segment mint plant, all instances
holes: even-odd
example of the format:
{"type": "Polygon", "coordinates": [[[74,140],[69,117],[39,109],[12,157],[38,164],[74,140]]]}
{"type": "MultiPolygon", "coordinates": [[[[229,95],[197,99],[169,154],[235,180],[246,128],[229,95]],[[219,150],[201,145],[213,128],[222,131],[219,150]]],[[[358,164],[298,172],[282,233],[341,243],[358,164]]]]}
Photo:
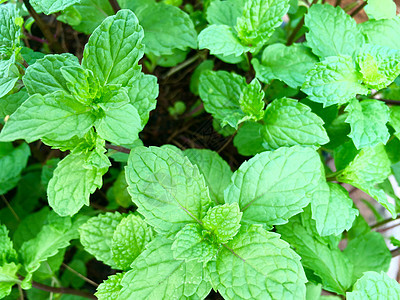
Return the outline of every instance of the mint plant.
{"type": "Polygon", "coordinates": [[[209,1],[53,0],[0,1],[0,255],[0,298],[9,299],[241,299],[400,299],[400,285],[387,274],[395,256],[400,255],[400,239],[395,228],[399,220],[400,146],[400,20],[396,13],[397,5],[391,0],[344,4],[340,1],[214,0],[209,1]]]}

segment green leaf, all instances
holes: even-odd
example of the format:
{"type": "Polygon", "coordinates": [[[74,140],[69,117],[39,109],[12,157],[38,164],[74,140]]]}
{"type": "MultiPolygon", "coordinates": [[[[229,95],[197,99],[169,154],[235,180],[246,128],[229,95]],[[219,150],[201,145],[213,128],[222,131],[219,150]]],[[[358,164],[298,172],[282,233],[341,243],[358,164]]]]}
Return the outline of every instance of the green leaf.
{"type": "Polygon", "coordinates": [[[112,245],[113,236],[115,231],[120,223],[124,217],[120,213],[116,212],[114,213],[109,213],[99,214],[98,216],[90,218],[88,221],[79,228],[80,240],[85,250],[94,256],[98,260],[102,261],[106,264],[112,267],[116,267],[115,261],[113,260],[112,245]]]}
{"type": "Polygon", "coordinates": [[[147,223],[154,227],[157,232],[173,235],[181,229],[188,223],[199,223],[206,213],[211,204],[208,190],[203,176],[200,172],[197,166],[192,165],[187,157],[184,157],[179,150],[168,147],[159,148],[154,146],[149,148],[138,146],[131,151],[126,169],[126,178],[129,186],[128,191],[132,197],[133,202],[138,206],[138,212],[145,216],[147,223]]]}
{"type": "Polygon", "coordinates": [[[136,259],[132,265],[132,270],[126,273],[122,280],[121,284],[123,287],[117,299],[170,299],[180,295],[183,297],[191,297],[194,299],[204,299],[211,290],[211,286],[206,282],[202,264],[195,261],[186,262],[182,260],[174,260],[171,248],[173,241],[167,239],[159,234],[148,246],[146,250],[136,259]]]}
{"type": "Polygon", "coordinates": [[[357,56],[356,59],[363,77],[363,82],[370,88],[379,90],[387,86],[393,82],[400,73],[400,50],[395,50],[387,47],[368,44],[366,44],[360,51],[357,56]]]}
{"type": "Polygon", "coordinates": [[[239,57],[244,53],[249,51],[249,47],[247,47],[241,44],[233,29],[226,25],[211,25],[201,31],[198,37],[199,49],[210,49],[210,54],[217,55],[230,56],[239,57]]]}
{"type": "Polygon", "coordinates": [[[131,80],[128,84],[128,95],[130,100],[130,104],[134,106],[137,110],[140,116],[141,120],[141,126],[143,127],[147,122],[149,118],[149,114],[151,110],[155,109],[156,105],[156,98],[158,97],[159,91],[157,81],[157,77],[155,76],[141,73],[140,78],[135,78],[131,80]]]}
{"type": "Polygon", "coordinates": [[[282,98],[275,100],[267,106],[265,113],[263,126],[260,132],[263,139],[263,147],[268,150],[273,150],[281,147],[298,145],[311,146],[319,146],[330,142],[325,129],[323,126],[323,120],[311,111],[310,107],[293,99],[287,98],[282,98]]]}
{"type": "Polygon", "coordinates": [[[203,232],[203,230],[201,226],[197,224],[188,224],[184,227],[176,234],[174,242],[171,247],[173,254],[174,259],[179,260],[183,260],[188,261],[195,260],[198,262],[207,262],[212,259],[214,259],[217,253],[217,249],[207,237],[203,232]]]}
{"type": "Polygon", "coordinates": [[[79,61],[73,54],[47,55],[43,58],[38,60],[32,65],[28,67],[24,76],[23,81],[30,95],[37,94],[46,95],[56,91],[62,90],[68,93],[69,91],[65,80],[61,72],[61,67],[79,67],[79,61]]]}
{"type": "Polygon", "coordinates": [[[40,263],[57,254],[59,250],[67,247],[72,239],[78,238],[78,228],[82,223],[80,218],[73,221],[70,217],[61,217],[53,212],[49,212],[46,222],[34,238],[23,243],[19,252],[23,261],[25,269],[28,274],[25,280],[30,280],[33,272],[37,270],[40,266],[40,263]]]}
{"type": "Polygon", "coordinates": [[[348,135],[352,140],[357,149],[376,146],[381,143],[386,144],[390,136],[386,124],[389,120],[389,109],[384,102],[377,100],[365,100],[360,102],[354,98],[344,110],[349,113],[345,121],[345,122],[350,124],[351,130],[350,134],[348,135]]]}
{"type": "Polygon", "coordinates": [[[0,134],[0,141],[13,141],[17,139],[24,139],[29,143],[44,137],[54,140],[68,140],[75,136],[82,137],[93,125],[94,121],[94,117],[87,108],[62,91],[58,91],[44,96],[36,94],[28,98],[16,111],[7,122],[0,134]]]}
{"type": "Polygon", "coordinates": [[[119,293],[122,288],[121,281],[124,275],[124,273],[119,273],[110,276],[97,287],[97,291],[94,295],[100,300],[108,300],[117,299],[119,293]]]}
{"type": "Polygon", "coordinates": [[[390,251],[387,247],[384,238],[380,233],[371,231],[354,239],[350,240],[343,253],[355,267],[353,271],[353,282],[362,277],[363,273],[369,271],[373,271],[378,272],[382,271],[387,272],[389,268],[392,257],[390,251]]]}
{"type": "Polygon", "coordinates": [[[0,97],[3,97],[9,93],[14,87],[20,76],[19,71],[16,64],[15,63],[15,55],[13,55],[11,59],[7,60],[0,60],[0,97]]]}
{"type": "Polygon", "coordinates": [[[13,247],[13,243],[10,239],[8,235],[8,230],[6,226],[1,224],[0,225],[0,242],[2,246],[0,249],[0,265],[4,265],[8,262],[17,262],[18,260],[18,255],[16,251],[15,251],[13,247]]]}
{"type": "Polygon", "coordinates": [[[398,106],[391,106],[390,109],[390,114],[389,123],[391,126],[395,131],[395,133],[394,133],[397,138],[400,139],[400,107],[398,106]]]}
{"type": "Polygon", "coordinates": [[[349,15],[345,13],[343,9],[339,7],[334,7],[328,4],[323,5],[317,4],[311,7],[305,17],[305,26],[309,28],[309,31],[306,35],[307,44],[317,56],[322,58],[332,56],[345,55],[352,56],[354,52],[362,46],[364,42],[364,38],[357,28],[355,20],[349,15]]]}
{"type": "Polygon", "coordinates": [[[14,113],[21,105],[24,101],[29,98],[29,96],[27,92],[25,87],[13,94],[10,94],[5,96],[0,99],[0,118],[3,118],[14,113]]]}
{"type": "Polygon", "coordinates": [[[12,143],[4,143],[0,142],[0,195],[5,193],[11,189],[14,188],[20,178],[21,171],[26,167],[30,154],[30,150],[29,146],[25,143],[23,143],[17,147],[13,147],[12,143]]]}
{"type": "Polygon", "coordinates": [[[184,11],[177,7],[160,2],[141,6],[135,12],[145,33],[144,38],[145,50],[146,54],[150,53],[157,56],[174,54],[173,50],[176,49],[185,50],[190,47],[194,49],[197,48],[197,34],[192,20],[184,11]]]}
{"type": "Polygon", "coordinates": [[[144,52],[144,46],[142,43],[143,35],[143,30],[133,12],[129,10],[120,10],[116,15],[106,18],[90,37],[83,54],[82,66],[92,71],[99,80],[101,85],[108,84],[118,84],[125,86],[137,74],[139,69],[138,62],[143,56],[144,52]]]}
{"type": "Polygon", "coordinates": [[[142,219],[143,218],[131,214],[121,220],[114,232],[111,245],[112,257],[117,267],[123,270],[129,270],[131,264],[139,254],[143,251],[146,244],[149,243],[152,238],[152,231],[142,219]]]}
{"type": "Polygon", "coordinates": [[[224,191],[226,187],[230,184],[230,179],[233,174],[230,167],[226,161],[219,156],[216,152],[206,149],[186,149],[183,154],[188,157],[192,164],[196,165],[203,176],[209,189],[210,197],[216,204],[224,204],[224,191]]]}
{"type": "Polygon", "coordinates": [[[68,7],[75,4],[76,3],[78,3],[82,0],[31,0],[30,2],[31,4],[37,12],[42,12],[47,15],[48,15],[61,11],[65,10],[68,7]]]}
{"type": "Polygon", "coordinates": [[[341,185],[329,182],[327,184],[323,183],[321,186],[321,191],[313,197],[311,202],[312,216],[316,223],[317,232],[322,236],[337,235],[341,234],[345,230],[349,231],[355,219],[359,214],[359,210],[353,207],[353,202],[348,193],[341,185]]]}
{"type": "Polygon", "coordinates": [[[243,163],[240,167],[233,175],[231,180],[231,184],[225,191],[225,199],[227,203],[238,203],[243,214],[241,223],[274,225],[286,223],[290,217],[302,211],[302,208],[308,205],[311,199],[311,192],[320,181],[324,174],[319,156],[312,148],[306,147],[295,146],[290,148],[283,147],[275,151],[268,151],[258,154],[249,160],[243,163]]]}
{"type": "Polygon", "coordinates": [[[379,273],[375,272],[366,272],[355,284],[351,292],[346,292],[346,299],[350,300],[369,299],[398,299],[400,296],[400,286],[398,282],[391,278],[383,272],[379,273]]]}
{"type": "Polygon", "coordinates": [[[12,288],[15,284],[21,282],[19,281],[17,272],[18,272],[20,266],[15,264],[16,263],[7,263],[0,265],[0,298],[4,298],[10,294],[12,289],[12,288]]]}
{"type": "Polygon", "coordinates": [[[316,56],[312,54],[309,48],[306,47],[301,44],[295,44],[290,46],[286,46],[283,44],[278,43],[268,46],[263,52],[261,62],[256,59],[251,60],[256,72],[257,78],[261,81],[268,84],[274,79],[278,79],[284,82],[293,88],[300,87],[306,80],[306,73],[315,66],[314,65],[318,60],[316,56]]]}
{"type": "Polygon", "coordinates": [[[249,121],[244,123],[238,130],[238,131],[234,138],[233,142],[238,151],[241,155],[248,156],[252,156],[258,153],[262,152],[266,150],[262,145],[263,139],[260,133],[263,127],[262,124],[249,121]]]}
{"type": "Polygon", "coordinates": [[[265,231],[261,226],[254,225],[249,227],[242,227],[238,235],[221,249],[217,257],[214,274],[211,276],[213,283],[224,299],[304,299],[306,294],[305,283],[307,280],[300,262],[300,257],[292,250],[288,244],[281,240],[277,234],[265,231]]]}
{"type": "Polygon", "coordinates": [[[112,110],[106,111],[104,117],[96,120],[95,127],[99,135],[104,139],[110,141],[115,144],[119,145],[126,144],[131,144],[135,142],[138,138],[138,134],[143,128],[141,120],[137,110],[134,106],[130,104],[125,105],[112,110]]]}
{"type": "Polygon", "coordinates": [[[214,71],[209,71],[203,73],[200,77],[199,95],[204,103],[205,110],[213,115],[213,117],[221,121],[221,125],[224,126],[228,124],[236,129],[238,125],[246,116],[240,108],[239,103],[242,91],[246,88],[246,83],[244,78],[236,74],[223,71],[212,72],[214,71]]]}
{"type": "Polygon", "coordinates": [[[17,12],[14,5],[10,4],[5,4],[0,6],[0,51],[7,55],[8,54],[13,51],[19,42],[19,38],[21,34],[21,28],[17,25],[15,21],[16,17],[18,17],[17,12]]]}
{"type": "Polygon", "coordinates": [[[246,119],[257,121],[264,117],[264,109],[265,105],[264,98],[265,93],[262,89],[260,82],[256,79],[253,79],[243,90],[239,99],[239,104],[241,109],[246,115],[246,119]]]}
{"type": "Polygon", "coordinates": [[[352,278],[353,266],[350,262],[337,247],[333,247],[327,244],[314,230],[316,230],[313,220],[307,219],[305,222],[304,217],[309,218],[309,214],[296,216],[290,220],[288,224],[277,227],[277,231],[282,235],[282,239],[288,242],[291,246],[295,248],[297,253],[301,256],[301,262],[304,267],[312,270],[315,274],[321,278],[324,289],[340,294],[344,294],[350,287],[352,283],[352,278]],[[310,222],[311,226],[306,224],[310,222]]]}
{"type": "Polygon", "coordinates": [[[392,19],[370,20],[357,25],[361,31],[364,35],[368,43],[377,45],[384,46],[394,49],[400,49],[400,41],[397,37],[400,29],[400,18],[398,17],[392,19]]]}
{"type": "Polygon", "coordinates": [[[332,57],[328,57],[323,61],[315,65],[306,75],[306,80],[302,87],[302,91],[308,94],[310,100],[321,103],[326,107],[335,104],[343,104],[348,102],[358,94],[362,94],[364,95],[368,93],[368,89],[361,84],[362,79],[360,74],[358,73],[351,57],[347,56],[336,56],[332,57]]]}
{"type": "Polygon", "coordinates": [[[381,144],[374,147],[363,148],[354,159],[337,177],[338,181],[350,184],[362,190],[370,195],[382,205],[391,213],[393,218],[396,218],[395,206],[389,202],[386,195],[383,190],[382,190],[374,186],[384,181],[391,173],[390,167],[391,163],[383,145],[381,144]]]}
{"type": "Polygon", "coordinates": [[[243,213],[241,212],[239,207],[237,203],[228,204],[220,205],[210,208],[206,215],[202,221],[204,228],[212,232],[216,236],[218,243],[226,243],[234,237],[237,233],[240,227],[240,221],[243,213]]]}
{"type": "Polygon", "coordinates": [[[369,18],[378,20],[383,19],[391,19],[396,17],[396,5],[394,1],[392,0],[368,0],[368,4],[364,9],[369,18]]]}
{"type": "Polygon", "coordinates": [[[258,52],[271,36],[277,27],[281,25],[283,16],[286,14],[289,8],[289,0],[246,0],[244,6],[242,16],[237,19],[235,28],[239,38],[243,44],[248,46],[251,48],[250,52],[258,52]]]}
{"type": "Polygon", "coordinates": [[[229,0],[223,1],[219,0],[215,0],[210,3],[207,9],[207,20],[210,24],[223,25],[227,25],[233,28],[237,22],[237,18],[242,17],[244,5],[246,1],[240,0],[229,0]]]}
{"type": "Polygon", "coordinates": [[[74,215],[80,210],[83,205],[89,205],[89,197],[96,189],[102,187],[102,176],[107,170],[107,168],[100,169],[94,168],[89,169],[86,165],[87,155],[83,154],[70,154],[60,162],[55,170],[52,178],[49,182],[47,190],[49,204],[60,216],[74,215]]]}

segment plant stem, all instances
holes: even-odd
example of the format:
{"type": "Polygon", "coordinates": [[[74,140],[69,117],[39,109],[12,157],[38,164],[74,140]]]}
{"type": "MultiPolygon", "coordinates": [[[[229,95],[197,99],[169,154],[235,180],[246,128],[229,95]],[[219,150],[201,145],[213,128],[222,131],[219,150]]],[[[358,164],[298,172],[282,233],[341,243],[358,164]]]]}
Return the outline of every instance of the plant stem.
{"type": "Polygon", "coordinates": [[[58,53],[60,53],[64,52],[63,49],[56,39],[55,39],[48,26],[41,18],[39,15],[30,4],[29,0],[23,0],[24,3],[29,13],[33,18],[45,37],[48,42],[50,48],[54,51],[58,53]]]}
{"type": "Polygon", "coordinates": [[[49,286],[33,281],[32,282],[32,286],[35,288],[52,293],[65,294],[75,295],[83,297],[90,299],[98,299],[92,294],[87,292],[76,290],[71,288],[57,287],[53,287],[49,286]]]}
{"type": "Polygon", "coordinates": [[[115,13],[117,13],[121,8],[118,2],[116,1],[118,0],[109,0],[109,2],[115,13]]]}
{"type": "Polygon", "coordinates": [[[376,223],[377,224],[372,225],[371,228],[372,229],[376,228],[381,227],[381,226],[396,220],[399,219],[400,219],[400,215],[399,213],[395,219],[391,218],[386,219],[376,223]]]}
{"type": "Polygon", "coordinates": [[[81,274],[66,264],[64,263],[62,263],[63,266],[71,272],[74,273],[74,274],[82,279],[95,287],[97,287],[100,285],[98,284],[81,274]]]}
{"type": "Polygon", "coordinates": [[[350,15],[352,17],[353,17],[359,13],[367,4],[367,2],[364,2],[356,8],[350,15]]]}
{"type": "Polygon", "coordinates": [[[336,0],[335,7],[336,7],[341,5],[341,1],[343,0],[336,0]]]}
{"type": "Polygon", "coordinates": [[[195,55],[189,58],[180,64],[170,69],[170,71],[162,78],[164,79],[168,77],[169,77],[177,72],[193,63],[198,60],[198,59],[203,57],[205,53],[204,52],[200,52],[195,55]]]}
{"type": "Polygon", "coordinates": [[[379,99],[378,99],[375,100],[379,100],[385,102],[386,104],[393,105],[400,105],[400,101],[396,100],[379,99]]]}
{"type": "Polygon", "coordinates": [[[392,258],[400,255],[400,248],[398,248],[400,247],[396,248],[392,250],[391,251],[392,258]]]}
{"type": "Polygon", "coordinates": [[[120,152],[124,153],[129,154],[131,150],[128,148],[120,146],[115,146],[108,143],[106,143],[105,148],[115,150],[119,152],[120,152]]]}
{"type": "MultiPolygon", "coordinates": [[[[292,33],[289,37],[286,45],[289,46],[293,44],[298,33],[303,26],[304,24],[305,17],[303,15],[303,18],[299,22],[295,28],[292,33]]],[[[318,2],[318,0],[313,0],[313,1],[310,6],[310,7],[318,2]]]]}

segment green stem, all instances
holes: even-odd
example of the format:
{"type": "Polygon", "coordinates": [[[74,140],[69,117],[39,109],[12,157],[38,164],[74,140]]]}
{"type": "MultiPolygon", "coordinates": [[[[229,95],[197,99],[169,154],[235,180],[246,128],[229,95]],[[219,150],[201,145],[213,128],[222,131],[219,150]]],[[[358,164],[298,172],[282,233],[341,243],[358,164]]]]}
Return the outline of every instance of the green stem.
{"type": "Polygon", "coordinates": [[[118,2],[116,1],[118,0],[109,0],[109,2],[115,13],[117,13],[121,8],[118,2]]]}

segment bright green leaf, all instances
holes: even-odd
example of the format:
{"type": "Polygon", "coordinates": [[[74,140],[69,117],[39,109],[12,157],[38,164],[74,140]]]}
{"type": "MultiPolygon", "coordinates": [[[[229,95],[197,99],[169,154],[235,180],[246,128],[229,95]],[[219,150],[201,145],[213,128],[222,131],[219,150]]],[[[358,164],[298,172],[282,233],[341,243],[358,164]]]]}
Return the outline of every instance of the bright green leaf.
{"type": "Polygon", "coordinates": [[[265,105],[264,98],[265,93],[262,89],[260,82],[256,79],[253,79],[243,90],[239,99],[239,104],[241,109],[246,115],[246,119],[257,121],[263,118],[264,114],[264,109],[265,105]]]}
{"type": "Polygon", "coordinates": [[[396,3],[392,0],[368,0],[368,4],[364,9],[369,18],[378,20],[383,19],[390,19],[396,17],[396,3]]]}
{"type": "Polygon", "coordinates": [[[119,293],[122,288],[121,281],[124,275],[124,273],[119,273],[110,276],[97,287],[97,291],[94,295],[100,300],[110,300],[117,299],[119,293]]]}
{"type": "Polygon", "coordinates": [[[61,11],[65,9],[70,6],[80,2],[82,0],[31,0],[30,2],[31,4],[37,12],[42,12],[48,15],[61,11]]]}
{"type": "Polygon", "coordinates": [[[400,18],[398,17],[391,19],[369,20],[358,25],[361,31],[364,35],[368,43],[377,45],[384,46],[394,49],[400,49],[400,39],[397,38],[400,27],[400,18]]]}

